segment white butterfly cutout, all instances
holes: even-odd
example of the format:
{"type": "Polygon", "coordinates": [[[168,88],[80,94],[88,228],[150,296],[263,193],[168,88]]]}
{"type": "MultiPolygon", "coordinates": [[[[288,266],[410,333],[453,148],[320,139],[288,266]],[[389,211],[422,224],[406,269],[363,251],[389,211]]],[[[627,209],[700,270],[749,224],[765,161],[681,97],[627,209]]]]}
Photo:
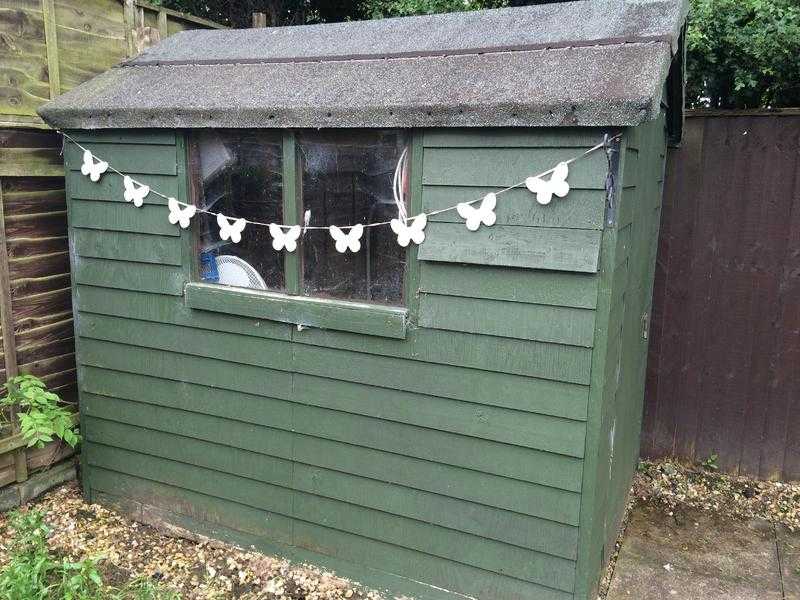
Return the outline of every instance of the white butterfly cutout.
{"type": "Polygon", "coordinates": [[[94,159],[95,158],[89,150],[85,150],[83,154],[83,163],[81,167],[81,173],[88,176],[92,182],[97,182],[105,171],[106,172],[109,166],[108,162],[99,160],[96,163],[94,159]]]}
{"type": "Polygon", "coordinates": [[[134,206],[141,207],[145,197],[149,194],[150,190],[149,186],[145,185],[139,185],[137,188],[135,183],[131,177],[126,175],[123,179],[124,189],[125,187],[124,198],[127,202],[133,202],[134,206]]]}
{"type": "Polygon", "coordinates": [[[230,220],[222,214],[217,214],[217,222],[220,228],[220,240],[226,240],[230,239],[233,243],[239,243],[241,240],[241,234],[245,227],[246,223],[245,219],[241,218],[230,220]]]}
{"type": "Polygon", "coordinates": [[[171,224],[179,224],[181,228],[187,229],[190,223],[190,219],[195,216],[197,208],[193,205],[183,205],[174,198],[168,198],[168,205],[169,211],[168,219],[171,224]]]}
{"type": "Polygon", "coordinates": [[[495,193],[488,193],[482,200],[480,204],[477,208],[469,203],[459,203],[457,206],[457,211],[460,216],[466,220],[466,227],[471,231],[477,231],[481,224],[488,226],[494,225],[496,221],[496,215],[494,211],[496,206],[497,198],[495,193]]]}
{"type": "Polygon", "coordinates": [[[549,204],[552,199],[553,195],[562,198],[568,194],[570,187],[566,179],[569,173],[568,163],[562,161],[554,169],[549,180],[546,181],[538,177],[528,177],[525,181],[525,185],[531,192],[535,193],[537,202],[543,205],[549,204]]]}
{"type": "Polygon", "coordinates": [[[329,230],[332,237],[335,241],[335,248],[340,253],[345,253],[348,249],[352,252],[358,252],[361,247],[360,239],[363,233],[364,228],[362,224],[358,224],[350,228],[349,232],[345,233],[342,229],[336,226],[330,226],[329,230]]]}
{"type": "Polygon", "coordinates": [[[411,241],[419,245],[424,241],[425,237],[424,230],[427,224],[427,215],[424,213],[410,219],[404,220],[399,218],[390,220],[390,226],[392,230],[397,236],[397,241],[400,246],[407,247],[411,241]]]}
{"type": "Polygon", "coordinates": [[[285,248],[287,252],[294,252],[297,247],[297,240],[299,239],[302,230],[300,225],[294,225],[285,230],[280,226],[274,223],[270,223],[269,228],[270,235],[273,239],[272,246],[277,252],[285,248]]]}

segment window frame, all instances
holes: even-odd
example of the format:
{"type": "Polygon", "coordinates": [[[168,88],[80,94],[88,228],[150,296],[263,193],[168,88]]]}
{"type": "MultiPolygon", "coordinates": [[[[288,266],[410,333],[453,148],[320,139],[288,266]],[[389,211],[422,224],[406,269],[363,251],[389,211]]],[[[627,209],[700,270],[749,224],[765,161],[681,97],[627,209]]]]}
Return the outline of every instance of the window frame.
{"type": "MultiPolygon", "coordinates": [[[[302,245],[294,252],[284,252],[284,292],[237,288],[201,281],[197,256],[199,241],[193,227],[183,232],[188,240],[187,254],[191,261],[191,279],[184,287],[184,302],[189,309],[224,313],[297,325],[298,332],[308,328],[330,329],[398,339],[405,339],[408,322],[417,315],[419,280],[419,268],[417,260],[417,246],[411,243],[407,249],[403,285],[403,305],[394,306],[359,300],[345,300],[303,295],[302,282],[302,245]]],[[[298,169],[296,129],[283,129],[282,134],[282,193],[283,225],[301,224],[302,200],[297,193],[303,173],[298,169]]],[[[408,213],[412,215],[420,213],[422,202],[422,131],[406,127],[409,139],[409,186],[408,213]]],[[[190,141],[191,131],[186,131],[184,140],[187,187],[192,203],[197,204],[199,191],[193,178],[194,168],[190,141]]],[[[274,132],[274,129],[264,128],[256,131],[274,132]]]]}

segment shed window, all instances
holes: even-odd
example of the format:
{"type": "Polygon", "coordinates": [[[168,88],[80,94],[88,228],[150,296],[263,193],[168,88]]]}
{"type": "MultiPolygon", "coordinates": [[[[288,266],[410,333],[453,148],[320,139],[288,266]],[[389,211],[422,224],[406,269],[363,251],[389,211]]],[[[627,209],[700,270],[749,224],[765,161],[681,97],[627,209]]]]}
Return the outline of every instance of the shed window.
{"type": "MultiPolygon", "coordinates": [[[[339,130],[284,132],[269,130],[209,130],[193,135],[191,145],[191,170],[197,205],[208,210],[263,223],[304,224],[308,214],[308,227],[342,226],[387,221],[398,214],[393,195],[393,176],[408,141],[406,133],[394,130],[339,130]]],[[[305,230],[294,253],[274,250],[268,228],[248,225],[239,244],[220,241],[216,218],[201,214],[198,242],[199,274],[203,281],[309,296],[402,305],[407,250],[399,246],[389,227],[365,228],[360,252],[339,254],[327,229],[305,230]]],[[[403,170],[403,185],[407,193],[408,173],[403,170]]]]}

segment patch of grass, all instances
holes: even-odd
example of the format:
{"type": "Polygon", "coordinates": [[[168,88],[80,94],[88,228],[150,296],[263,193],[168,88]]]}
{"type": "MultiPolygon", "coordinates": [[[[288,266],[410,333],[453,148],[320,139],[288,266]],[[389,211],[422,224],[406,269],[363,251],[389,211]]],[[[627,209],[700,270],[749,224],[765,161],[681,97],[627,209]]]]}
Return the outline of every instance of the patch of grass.
{"type": "Polygon", "coordinates": [[[107,585],[103,580],[99,567],[99,559],[91,558],[75,561],[57,557],[48,546],[47,541],[50,531],[44,521],[42,513],[31,510],[11,512],[10,521],[14,534],[10,544],[9,562],[0,572],[0,597],[4,600],[181,600],[179,595],[146,578],[135,579],[118,588],[107,585]]]}

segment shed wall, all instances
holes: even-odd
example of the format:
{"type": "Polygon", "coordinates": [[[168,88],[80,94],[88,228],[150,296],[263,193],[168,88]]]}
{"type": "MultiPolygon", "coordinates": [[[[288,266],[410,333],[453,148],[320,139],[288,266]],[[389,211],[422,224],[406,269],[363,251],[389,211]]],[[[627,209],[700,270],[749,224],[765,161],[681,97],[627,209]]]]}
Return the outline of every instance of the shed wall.
{"type": "MultiPolygon", "coordinates": [[[[165,201],[151,193],[140,211],[123,202],[121,180],[109,173],[96,185],[79,173],[79,152],[69,146],[66,157],[84,453],[86,495],[101,500],[291,556],[323,562],[364,581],[427,598],[447,596],[440,588],[482,598],[565,600],[574,596],[587,421],[600,275],[596,274],[603,224],[606,163],[601,151],[573,166],[570,197],[543,208],[524,190],[514,190],[498,205],[498,225],[472,234],[447,213],[435,217],[411,274],[421,293],[410,302],[411,325],[404,341],[311,328],[299,333],[293,325],[188,309],[181,299],[192,261],[190,233],[167,225],[165,201]]],[[[414,192],[426,210],[481,196],[579,153],[603,139],[600,130],[428,132],[418,134],[414,192]]],[[[187,198],[184,137],[170,132],[75,133],[99,156],[166,194],[187,198]]]]}

